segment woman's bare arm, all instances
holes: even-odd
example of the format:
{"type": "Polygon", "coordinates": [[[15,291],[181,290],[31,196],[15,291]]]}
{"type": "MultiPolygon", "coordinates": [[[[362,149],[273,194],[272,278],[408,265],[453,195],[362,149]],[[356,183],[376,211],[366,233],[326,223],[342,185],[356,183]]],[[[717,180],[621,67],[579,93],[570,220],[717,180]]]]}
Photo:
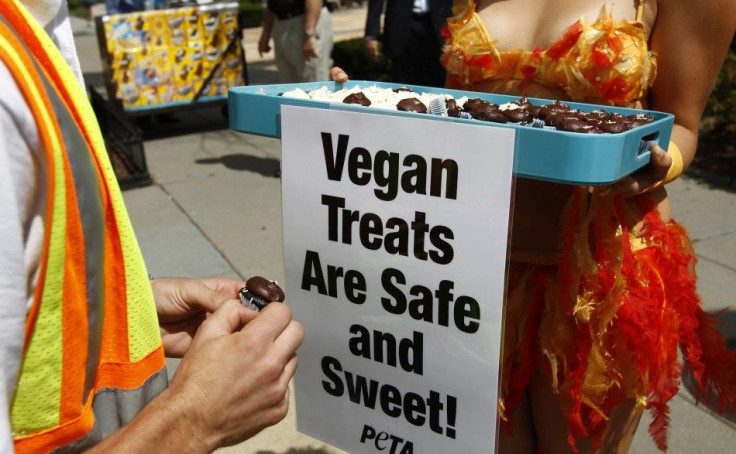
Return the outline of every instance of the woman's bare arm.
{"type": "Polygon", "coordinates": [[[696,151],[699,125],[704,108],[708,100],[736,29],[736,3],[732,0],[713,0],[705,3],[689,0],[659,0],[657,18],[651,37],[651,49],[657,53],[658,73],[650,94],[650,108],[675,114],[675,126],[671,137],[682,153],[685,169],[692,161],[696,151]]]}

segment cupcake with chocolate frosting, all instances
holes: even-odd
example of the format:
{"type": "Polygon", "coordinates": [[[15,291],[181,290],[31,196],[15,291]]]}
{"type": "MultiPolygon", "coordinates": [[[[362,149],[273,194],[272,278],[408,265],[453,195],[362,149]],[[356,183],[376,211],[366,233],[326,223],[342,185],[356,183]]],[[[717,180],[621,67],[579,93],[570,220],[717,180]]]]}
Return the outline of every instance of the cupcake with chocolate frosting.
{"type": "Polygon", "coordinates": [[[366,106],[366,107],[371,105],[371,100],[366,97],[364,93],[360,92],[356,92],[348,95],[343,99],[343,103],[348,104],[357,104],[362,106],[366,106]]]}
{"type": "Polygon", "coordinates": [[[447,112],[448,116],[458,118],[461,116],[461,110],[457,103],[455,99],[451,98],[447,98],[446,100],[446,104],[447,112]]]}
{"type": "Polygon", "coordinates": [[[402,111],[412,112],[419,113],[427,113],[427,107],[418,99],[413,97],[411,98],[405,98],[401,100],[397,103],[397,110],[402,111]]]}
{"type": "Polygon", "coordinates": [[[507,123],[508,119],[500,109],[496,105],[486,101],[481,103],[475,103],[470,113],[472,117],[478,120],[499,123],[507,123]]]}
{"type": "Polygon", "coordinates": [[[533,119],[533,115],[524,107],[520,106],[516,108],[509,108],[502,111],[503,114],[507,117],[510,122],[515,123],[525,124],[530,123],[533,119]]]}

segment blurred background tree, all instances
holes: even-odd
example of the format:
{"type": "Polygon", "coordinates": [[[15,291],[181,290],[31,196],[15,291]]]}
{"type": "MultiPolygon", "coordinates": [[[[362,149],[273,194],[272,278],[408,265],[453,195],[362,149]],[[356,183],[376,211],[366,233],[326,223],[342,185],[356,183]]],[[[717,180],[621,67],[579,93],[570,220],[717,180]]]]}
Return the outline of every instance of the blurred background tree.
{"type": "Polygon", "coordinates": [[[733,38],[729,52],[715,85],[705,111],[704,118],[707,122],[702,126],[705,128],[720,128],[724,127],[730,129],[736,128],[736,37],[733,38]]]}
{"type": "Polygon", "coordinates": [[[692,176],[701,177],[707,182],[736,188],[736,36],[731,44],[729,53],[720,72],[708,102],[701,123],[697,155],[687,172],[692,176]]]}
{"type": "Polygon", "coordinates": [[[391,73],[391,61],[381,53],[377,61],[372,61],[365,56],[364,49],[364,38],[354,38],[354,39],[339,41],[334,44],[332,55],[334,65],[342,68],[352,79],[361,80],[384,81],[388,79],[391,73]]]}

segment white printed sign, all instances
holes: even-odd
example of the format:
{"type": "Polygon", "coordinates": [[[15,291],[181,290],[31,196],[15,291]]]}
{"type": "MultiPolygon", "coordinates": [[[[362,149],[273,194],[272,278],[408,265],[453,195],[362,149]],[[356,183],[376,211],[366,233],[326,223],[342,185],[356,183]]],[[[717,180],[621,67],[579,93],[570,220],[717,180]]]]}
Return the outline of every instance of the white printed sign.
{"type": "Polygon", "coordinates": [[[295,378],[298,430],[352,453],[492,453],[495,440],[502,312],[515,129],[376,114],[282,106],[282,198],[287,302],[308,333],[299,353],[299,367],[295,378]]]}

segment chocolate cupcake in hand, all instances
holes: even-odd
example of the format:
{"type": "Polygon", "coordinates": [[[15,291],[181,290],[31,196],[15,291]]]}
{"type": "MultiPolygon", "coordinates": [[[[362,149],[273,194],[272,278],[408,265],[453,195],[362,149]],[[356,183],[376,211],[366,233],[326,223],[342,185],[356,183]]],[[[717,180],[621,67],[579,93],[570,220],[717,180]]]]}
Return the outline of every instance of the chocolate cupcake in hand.
{"type": "Polygon", "coordinates": [[[267,305],[272,302],[283,302],[285,298],[285,294],[276,281],[267,279],[260,276],[254,276],[247,281],[245,286],[239,292],[239,296],[242,304],[246,307],[255,311],[260,311],[267,305]]]}

